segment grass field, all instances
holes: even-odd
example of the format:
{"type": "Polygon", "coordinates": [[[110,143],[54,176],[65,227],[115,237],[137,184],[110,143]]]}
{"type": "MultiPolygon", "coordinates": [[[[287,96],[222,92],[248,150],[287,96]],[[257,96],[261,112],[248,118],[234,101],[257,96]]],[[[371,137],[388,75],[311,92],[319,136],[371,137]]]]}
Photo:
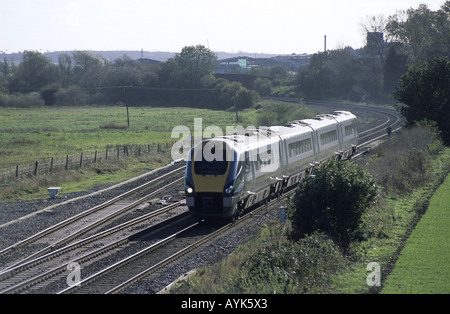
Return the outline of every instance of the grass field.
{"type": "MultiPolygon", "coordinates": [[[[11,173],[16,166],[31,165],[38,161],[49,161],[52,157],[59,159],[69,156],[91,155],[98,150],[104,156],[105,150],[124,145],[131,146],[136,145],[154,145],[158,143],[172,143],[181,139],[181,135],[177,133],[175,138],[171,138],[171,132],[175,126],[186,126],[194,133],[194,119],[201,118],[203,129],[209,126],[218,126],[225,133],[227,126],[257,126],[259,116],[277,107],[279,102],[271,101],[263,101],[258,104],[258,109],[249,109],[239,112],[239,119],[237,123],[235,110],[220,110],[198,109],[182,107],[159,108],[155,107],[129,107],[130,126],[128,128],[126,107],[121,106],[50,107],[28,108],[0,108],[0,174],[3,170],[11,173]]],[[[128,158],[115,165],[111,163],[64,173],[56,173],[49,176],[39,176],[24,180],[16,180],[0,186],[0,200],[31,199],[48,197],[47,186],[62,185],[64,193],[83,191],[98,185],[124,180],[143,173],[148,170],[163,166],[171,161],[170,148],[160,154],[154,154],[140,158],[128,158]]],[[[289,119],[299,119],[314,116],[317,112],[299,104],[284,105],[290,109],[285,112],[289,119]]]]}
{"type": "Polygon", "coordinates": [[[382,293],[399,293],[418,294],[431,293],[446,294],[450,293],[450,192],[450,176],[448,176],[444,182],[431,198],[427,212],[421,219],[414,230],[406,243],[396,264],[392,272],[385,283],[382,293]]]}
{"type": "MultiPolygon", "coordinates": [[[[131,145],[135,144],[146,145],[154,143],[164,143],[177,140],[171,138],[171,132],[174,126],[181,125],[193,128],[194,118],[203,118],[203,126],[216,125],[225,129],[225,125],[235,125],[235,113],[232,112],[185,108],[168,108],[134,107],[129,108],[130,128],[127,127],[127,117],[126,108],[121,106],[103,106],[101,107],[51,107],[16,109],[12,108],[0,109],[0,169],[13,167],[18,164],[46,158],[76,154],[80,152],[92,152],[96,150],[117,145],[131,145]]],[[[240,113],[241,124],[245,126],[252,123],[254,111],[240,113]]]]}

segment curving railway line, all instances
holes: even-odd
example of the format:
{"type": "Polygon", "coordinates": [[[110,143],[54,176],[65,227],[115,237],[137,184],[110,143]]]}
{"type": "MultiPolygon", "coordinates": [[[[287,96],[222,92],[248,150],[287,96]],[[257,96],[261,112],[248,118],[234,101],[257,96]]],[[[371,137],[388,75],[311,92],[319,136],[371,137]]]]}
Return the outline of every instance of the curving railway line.
{"type": "MultiPolygon", "coordinates": [[[[239,228],[243,228],[248,221],[255,219],[261,214],[275,208],[284,197],[278,198],[251,210],[236,222],[220,226],[207,223],[198,223],[189,216],[183,199],[158,209],[150,210],[149,200],[162,197],[170,193],[175,194],[182,185],[184,165],[110,200],[14,244],[0,250],[0,293],[119,293],[141,281],[162,273],[188,256],[194,254],[214,241],[239,228]],[[72,262],[81,267],[78,280],[73,285],[69,285],[69,277],[73,274],[68,267],[72,262]],[[131,219],[126,215],[131,212],[137,213],[131,219]],[[121,223],[117,222],[118,217],[122,217],[121,223]]],[[[388,127],[394,132],[404,123],[398,113],[390,109],[339,104],[328,102],[304,101],[309,105],[319,106],[331,110],[349,110],[356,114],[360,120],[365,122],[360,124],[358,150],[361,152],[386,136],[388,127]]]]}

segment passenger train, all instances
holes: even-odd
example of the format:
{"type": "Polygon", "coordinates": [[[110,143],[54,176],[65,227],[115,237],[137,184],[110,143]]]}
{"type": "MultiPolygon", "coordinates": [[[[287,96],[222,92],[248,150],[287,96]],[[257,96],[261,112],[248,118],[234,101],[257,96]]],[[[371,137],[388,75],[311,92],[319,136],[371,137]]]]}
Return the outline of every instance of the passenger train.
{"type": "Polygon", "coordinates": [[[310,174],[317,165],[330,158],[341,159],[349,159],[355,152],[358,139],[357,122],[356,116],[349,111],[336,111],[331,114],[319,115],[311,119],[298,120],[289,122],[282,126],[246,130],[244,134],[235,134],[207,139],[190,149],[187,159],[185,177],[185,188],[186,202],[192,216],[199,219],[215,219],[236,218],[246,209],[260,202],[271,199],[292,188],[306,175],[310,174]]]}

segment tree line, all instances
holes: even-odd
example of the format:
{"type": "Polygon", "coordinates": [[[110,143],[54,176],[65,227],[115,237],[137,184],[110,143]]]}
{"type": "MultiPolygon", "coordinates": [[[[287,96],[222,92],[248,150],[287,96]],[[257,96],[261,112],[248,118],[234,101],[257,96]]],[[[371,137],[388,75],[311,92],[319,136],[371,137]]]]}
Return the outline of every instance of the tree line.
{"type": "Polygon", "coordinates": [[[446,1],[439,10],[433,11],[423,4],[416,9],[412,8],[397,13],[388,17],[380,16],[372,16],[362,23],[363,29],[367,37],[367,46],[358,50],[354,50],[350,47],[314,54],[309,62],[309,66],[297,73],[297,86],[299,93],[309,98],[326,98],[347,99],[355,101],[366,100],[376,102],[384,102],[393,101],[392,93],[398,86],[398,81],[411,65],[421,62],[426,62],[441,56],[450,57],[450,1],[446,1]]]}
{"type": "Polygon", "coordinates": [[[123,103],[129,105],[154,105],[163,106],[175,104],[185,106],[206,107],[216,109],[223,109],[233,106],[244,108],[254,105],[259,94],[244,87],[240,83],[214,78],[213,71],[218,59],[213,52],[201,45],[185,47],[177,54],[166,62],[158,63],[149,63],[144,60],[133,60],[126,55],[111,62],[100,56],[87,51],[78,51],[60,54],[56,65],[41,53],[34,51],[23,51],[23,62],[17,65],[4,59],[0,69],[0,106],[24,107],[38,105],[78,106],[93,104],[123,103]]]}
{"type": "Polygon", "coordinates": [[[424,3],[416,9],[400,11],[386,19],[382,16],[368,17],[364,27],[366,33],[376,37],[368,39],[367,45],[358,52],[348,47],[313,55],[307,67],[298,72],[296,83],[299,94],[308,98],[327,99],[332,98],[359,101],[400,103],[400,110],[410,126],[417,123],[434,125],[446,145],[450,145],[450,1],[446,1],[437,11],[431,11],[424,3]],[[385,38],[376,34],[384,34],[385,38]]]}

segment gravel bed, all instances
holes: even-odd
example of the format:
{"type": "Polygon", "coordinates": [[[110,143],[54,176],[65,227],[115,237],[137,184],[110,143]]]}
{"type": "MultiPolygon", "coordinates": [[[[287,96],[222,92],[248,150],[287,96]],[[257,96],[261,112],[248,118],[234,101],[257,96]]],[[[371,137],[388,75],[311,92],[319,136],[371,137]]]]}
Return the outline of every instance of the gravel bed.
{"type": "MultiPolygon", "coordinates": [[[[176,164],[160,169],[145,177],[121,186],[90,196],[94,192],[113,186],[113,184],[101,186],[86,192],[64,194],[56,199],[45,199],[33,201],[0,202],[0,236],[1,240],[0,249],[4,248],[28,237],[52,225],[108,200],[135,187],[172,170],[180,166],[176,164]],[[78,197],[87,195],[87,197],[55,207],[49,211],[39,212],[48,207],[78,197]],[[1,225],[33,213],[38,213],[33,216],[6,226],[1,225]]],[[[156,279],[143,281],[123,292],[130,294],[153,294],[158,292],[182,275],[195,268],[216,262],[225,256],[231,253],[239,246],[258,235],[260,229],[270,221],[277,219],[278,213],[275,209],[234,230],[231,234],[215,241],[201,250],[167,270],[159,273],[156,279]]]]}
{"type": "Polygon", "coordinates": [[[178,168],[181,164],[171,164],[167,166],[148,173],[150,174],[139,179],[117,187],[92,195],[91,194],[116,185],[118,184],[109,184],[101,186],[86,192],[81,192],[64,194],[56,199],[43,199],[35,201],[22,201],[0,202],[0,249],[7,247],[36,233],[52,225],[65,220],[94,206],[101,204],[106,201],[129,190],[172,170],[178,168]],[[81,196],[87,196],[85,197],[53,208],[47,211],[42,211],[47,207],[67,201],[81,196]],[[23,219],[5,226],[9,222],[19,219],[33,213],[37,214],[23,219]]]}
{"type": "Polygon", "coordinates": [[[154,294],[159,292],[178,278],[184,275],[190,271],[196,268],[212,264],[219,261],[226,256],[232,253],[235,249],[258,236],[261,229],[270,222],[278,219],[278,206],[264,214],[257,214],[255,219],[252,219],[227,235],[216,240],[196,253],[184,259],[177,264],[166,270],[160,272],[157,276],[150,279],[144,279],[137,283],[133,286],[126,289],[121,293],[126,294],[154,294]]]}

